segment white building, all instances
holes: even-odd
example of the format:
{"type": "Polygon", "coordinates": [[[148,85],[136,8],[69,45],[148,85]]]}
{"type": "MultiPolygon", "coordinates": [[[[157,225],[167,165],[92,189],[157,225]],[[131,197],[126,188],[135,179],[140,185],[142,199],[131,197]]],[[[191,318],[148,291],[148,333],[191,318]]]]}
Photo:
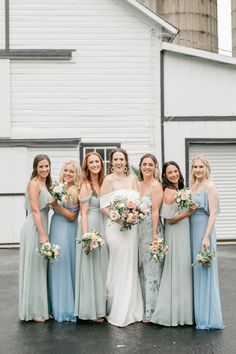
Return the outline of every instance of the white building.
{"type": "Polygon", "coordinates": [[[2,231],[0,235],[0,244],[19,243],[19,232],[25,216],[23,206],[24,193],[32,168],[33,157],[42,151],[51,157],[53,168],[53,176],[57,177],[61,165],[68,159],[82,159],[85,152],[95,148],[104,155],[106,162],[110,148],[120,145],[128,150],[131,162],[136,166],[142,154],[149,152],[155,153],[161,163],[162,159],[177,161],[187,174],[190,158],[197,152],[205,152],[213,165],[213,171],[221,194],[222,206],[222,215],[219,219],[218,234],[220,238],[235,238],[236,185],[235,168],[236,150],[236,117],[233,97],[236,87],[236,60],[210,53],[177,46],[162,42],[163,38],[172,38],[179,33],[177,29],[134,0],[78,0],[72,3],[65,0],[32,2],[11,0],[8,7],[4,8],[5,1],[0,0],[0,23],[4,23],[0,37],[0,154],[4,172],[0,178],[0,203],[2,231]]]}

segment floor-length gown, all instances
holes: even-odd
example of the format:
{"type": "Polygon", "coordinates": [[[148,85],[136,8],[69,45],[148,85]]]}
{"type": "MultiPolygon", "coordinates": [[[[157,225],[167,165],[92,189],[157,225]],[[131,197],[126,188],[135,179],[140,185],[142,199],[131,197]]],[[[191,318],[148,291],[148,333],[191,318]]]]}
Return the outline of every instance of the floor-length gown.
{"type": "MultiPolygon", "coordinates": [[[[75,322],[76,318],[74,315],[74,301],[75,279],[75,249],[77,226],[78,222],[76,217],[75,221],[70,221],[56,212],[53,213],[50,228],[50,240],[52,244],[58,244],[60,247],[60,252],[59,261],[49,262],[49,290],[52,314],[55,320],[59,322],[68,321],[75,322]]],[[[73,212],[78,212],[79,206],[74,206],[63,202],[62,206],[73,212]]]]}
{"type": "MultiPolygon", "coordinates": [[[[143,296],[144,308],[144,315],[143,320],[148,321],[150,320],[151,316],[155,309],[157,302],[162,272],[163,265],[162,263],[151,260],[151,257],[149,247],[153,240],[152,213],[150,212],[146,217],[143,222],[138,225],[139,243],[139,270],[141,286],[143,296]]],[[[150,194],[141,198],[141,201],[147,205],[151,210],[152,206],[152,199],[150,194]]],[[[158,235],[161,239],[163,232],[163,228],[159,223],[158,231],[158,235]]]]}
{"type": "MultiPolygon", "coordinates": [[[[196,326],[197,329],[224,329],[224,324],[222,318],[218,275],[217,256],[215,256],[210,267],[205,266],[201,264],[198,264],[193,267],[194,300],[194,310],[196,326]]],[[[192,256],[193,263],[197,262],[196,257],[201,249],[201,244],[207,227],[209,216],[209,204],[207,191],[205,190],[193,195],[193,200],[198,204],[198,208],[195,213],[191,216],[190,221],[192,256]]],[[[210,249],[216,251],[216,233],[214,228],[210,236],[210,249]]]]}
{"type": "MultiPolygon", "coordinates": [[[[189,218],[185,218],[172,225],[165,222],[165,243],[169,246],[169,250],[165,257],[165,261],[163,271],[156,308],[151,318],[151,322],[160,324],[166,326],[174,326],[187,324],[189,325],[193,324],[193,310],[192,287],[192,279],[191,258],[190,241],[189,218]]],[[[178,214],[178,207],[176,203],[170,205],[163,202],[160,214],[164,219],[170,219],[178,214]]]]}
{"type": "MultiPolygon", "coordinates": [[[[121,225],[108,219],[106,223],[105,231],[109,252],[109,256],[107,278],[106,284],[108,299],[107,309],[108,313],[107,319],[109,323],[118,326],[123,327],[135,322],[141,321],[143,318],[143,305],[141,289],[138,271],[138,244],[137,225],[133,226],[131,230],[120,231],[121,225]]],[[[102,196],[100,202],[100,207],[103,208],[108,207],[113,200],[118,196],[123,197],[127,196],[130,199],[135,199],[139,198],[139,194],[137,191],[130,189],[120,189],[102,196]]]]}
{"type": "MultiPolygon", "coordinates": [[[[41,246],[39,240],[39,234],[35,224],[34,219],[30,205],[28,192],[27,190],[25,198],[25,207],[28,213],[26,220],[22,228],[20,244],[20,259],[19,282],[19,318],[26,321],[33,320],[46,320],[49,318],[48,303],[47,280],[47,268],[48,262],[39,255],[39,250],[41,246]]],[[[48,228],[48,212],[49,210],[48,201],[51,196],[46,187],[43,187],[39,195],[39,199],[38,200],[42,223],[45,231],[47,232],[48,228]]]]}
{"type": "MultiPolygon", "coordinates": [[[[106,313],[106,292],[105,285],[108,260],[108,251],[106,242],[103,247],[95,250],[87,255],[83,250],[83,244],[82,242],[76,245],[76,270],[75,293],[75,315],[84,320],[95,320],[100,317],[105,317],[106,313]]],[[[86,200],[80,200],[80,204],[89,203],[88,218],[88,232],[94,229],[103,235],[103,224],[104,220],[103,215],[100,209],[100,201],[99,196],[95,196],[92,191],[90,195],[86,200]]],[[[77,238],[81,240],[82,238],[81,228],[79,225],[77,238]]]]}

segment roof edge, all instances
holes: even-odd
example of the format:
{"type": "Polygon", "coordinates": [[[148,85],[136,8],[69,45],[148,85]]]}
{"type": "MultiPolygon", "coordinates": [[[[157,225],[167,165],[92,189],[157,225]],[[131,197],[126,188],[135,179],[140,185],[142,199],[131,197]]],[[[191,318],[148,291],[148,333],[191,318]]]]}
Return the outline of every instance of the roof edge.
{"type": "Polygon", "coordinates": [[[179,30],[179,29],[165,20],[160,16],[151,10],[143,4],[139,2],[137,1],[139,0],[123,0],[123,2],[125,2],[129,4],[131,6],[139,11],[151,20],[158,24],[166,30],[174,37],[178,34],[179,30]]]}
{"type": "Polygon", "coordinates": [[[236,65],[236,59],[235,57],[225,56],[220,54],[214,53],[207,51],[202,50],[178,45],[172,43],[162,42],[161,47],[161,51],[166,51],[184,55],[201,58],[202,59],[209,60],[226,64],[235,65],[236,65]]]}

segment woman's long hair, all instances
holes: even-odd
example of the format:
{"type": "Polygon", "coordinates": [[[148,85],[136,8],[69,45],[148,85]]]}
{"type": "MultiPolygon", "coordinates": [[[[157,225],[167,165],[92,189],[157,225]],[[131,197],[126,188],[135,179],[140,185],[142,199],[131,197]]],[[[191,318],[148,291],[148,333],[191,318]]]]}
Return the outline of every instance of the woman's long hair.
{"type": "Polygon", "coordinates": [[[100,187],[101,187],[104,177],[104,164],[101,155],[95,151],[94,152],[90,152],[86,154],[83,160],[82,167],[82,176],[83,182],[87,182],[92,186],[91,174],[88,167],[88,158],[93,155],[97,156],[99,158],[101,165],[101,169],[99,173],[98,174],[98,182],[100,187]]]}
{"type": "Polygon", "coordinates": [[[179,190],[183,188],[184,188],[184,179],[179,167],[177,163],[173,161],[167,161],[169,162],[165,162],[162,169],[162,182],[164,191],[167,188],[172,189],[179,190]],[[175,166],[178,170],[179,174],[178,188],[176,188],[176,187],[173,183],[169,181],[166,175],[166,170],[168,166],[169,166],[171,165],[175,166]]]}
{"type": "Polygon", "coordinates": [[[82,174],[80,165],[77,161],[73,160],[68,160],[70,161],[65,162],[60,172],[60,182],[64,182],[63,178],[64,170],[67,164],[71,164],[74,168],[74,186],[77,192],[78,193],[79,193],[82,182],[82,174]]]}
{"type": "Polygon", "coordinates": [[[109,155],[109,159],[108,174],[112,173],[112,166],[113,156],[116,152],[120,152],[124,155],[126,163],[126,171],[124,173],[127,175],[131,174],[130,173],[129,163],[127,151],[125,149],[119,148],[115,148],[114,150],[113,148],[109,155]]]}
{"type": "Polygon", "coordinates": [[[143,180],[143,175],[141,170],[141,166],[144,159],[147,158],[151,158],[155,166],[155,170],[153,176],[156,179],[160,182],[160,176],[159,165],[157,159],[153,154],[149,153],[148,153],[144,155],[143,155],[140,160],[139,167],[139,171],[140,179],[143,180]]]}
{"type": "Polygon", "coordinates": [[[51,173],[51,162],[49,158],[46,154],[40,154],[36,156],[35,157],[33,163],[33,169],[30,180],[38,176],[37,171],[38,163],[43,160],[47,160],[49,164],[50,168],[50,171],[47,177],[46,176],[46,181],[45,183],[48,190],[49,191],[50,191],[50,187],[52,182],[51,173]]]}
{"type": "Polygon", "coordinates": [[[197,178],[194,176],[193,171],[193,167],[196,160],[200,160],[203,164],[205,167],[205,172],[204,177],[202,183],[205,185],[207,185],[210,180],[211,182],[212,177],[211,172],[211,168],[209,162],[204,155],[198,155],[194,157],[191,164],[190,179],[190,187],[191,189],[196,182],[197,178]]]}

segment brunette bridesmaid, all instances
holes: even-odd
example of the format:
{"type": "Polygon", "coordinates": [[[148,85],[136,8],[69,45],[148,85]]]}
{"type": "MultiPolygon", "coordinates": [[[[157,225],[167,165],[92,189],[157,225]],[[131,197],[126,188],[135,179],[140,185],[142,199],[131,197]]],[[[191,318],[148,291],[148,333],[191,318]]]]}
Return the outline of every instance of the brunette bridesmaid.
{"type": "Polygon", "coordinates": [[[192,270],[191,261],[190,238],[189,217],[197,205],[193,205],[189,210],[183,211],[179,209],[174,199],[177,192],[184,187],[184,180],[178,164],[174,160],[163,164],[162,179],[164,194],[163,204],[161,210],[161,215],[165,220],[165,241],[169,248],[167,255],[166,255],[156,308],[151,318],[151,322],[166,326],[193,325],[193,310],[192,287],[192,270]]]}
{"type": "Polygon", "coordinates": [[[51,196],[49,192],[51,181],[51,177],[50,173],[51,167],[51,163],[47,155],[41,154],[34,157],[33,170],[30,181],[28,185],[25,197],[25,207],[28,215],[21,231],[20,252],[19,287],[19,318],[26,321],[33,320],[37,322],[43,322],[49,319],[47,281],[47,262],[37,253],[41,245],[48,241],[48,213],[49,209],[48,202],[51,196]]]}

